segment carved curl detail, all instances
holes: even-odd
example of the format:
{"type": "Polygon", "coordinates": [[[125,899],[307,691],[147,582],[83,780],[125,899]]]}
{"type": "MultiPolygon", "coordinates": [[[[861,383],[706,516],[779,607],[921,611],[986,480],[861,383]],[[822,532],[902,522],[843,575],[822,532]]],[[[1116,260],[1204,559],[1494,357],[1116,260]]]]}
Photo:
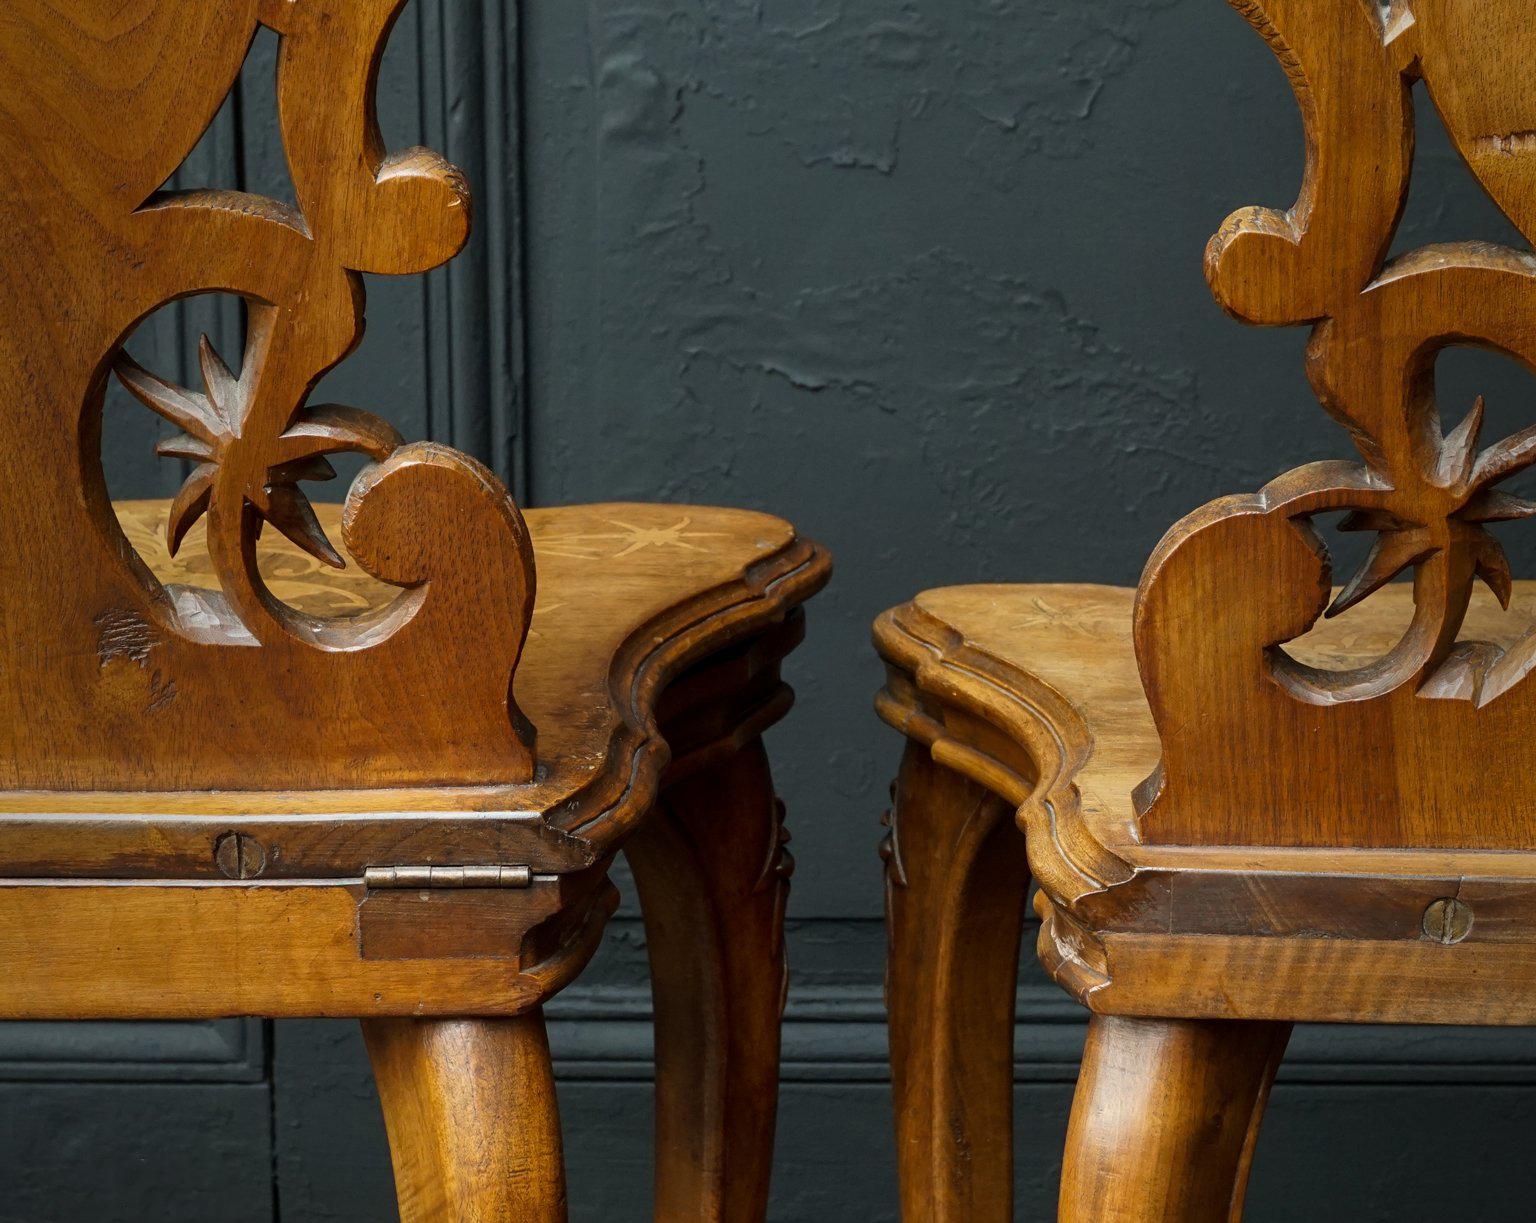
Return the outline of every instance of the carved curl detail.
{"type": "MultiPolygon", "coordinates": [[[[145,270],[173,267],[183,279],[154,285],[153,304],[209,288],[240,293],[250,305],[244,366],[236,377],[204,338],[200,359],[204,387],[198,392],[166,384],[122,354],[116,364],[118,376],[134,395],[183,431],[159,451],[197,463],[174,504],[166,532],[173,555],[192,522],[206,512],[210,553],[225,596],[241,626],[262,642],[281,634],[315,641],[316,629],[272,598],[254,564],[253,536],[267,522],[325,564],[345,564],[319,526],[298,481],[334,477],[325,455],[354,450],[382,462],[401,442],[391,426],[367,413],[334,405],[306,406],[310,389],[361,337],[364,272],[400,274],[429,270],[457,254],[470,232],[470,194],[461,174],[438,155],[422,148],[388,156],[379,133],[373,94],[376,63],[403,0],[263,0],[259,17],[283,36],[278,85],[281,127],[299,205],[297,213],[268,199],[224,191],[155,194],[133,214],[145,270]]],[[[351,634],[358,645],[377,641],[372,631],[351,634]]],[[[339,647],[344,633],[331,632],[326,638],[339,647]]]]}
{"type": "MultiPolygon", "coordinates": [[[[532,770],[532,732],[518,712],[509,685],[531,618],[535,571],[526,526],[510,495],[481,464],[440,446],[406,446],[388,423],[352,407],[308,404],[315,383],[355,348],[362,334],[364,273],[415,274],[440,265],[461,250],[470,230],[470,193],[461,173],[433,151],[384,149],[374,106],[378,58],[405,0],[128,0],[113,6],[65,6],[18,0],[0,20],[0,216],[11,232],[40,229],[9,258],[0,364],[23,390],[17,418],[79,431],[73,463],[22,474],[3,495],[8,509],[44,507],[49,535],[75,549],[72,590],[37,589],[24,600],[53,636],[87,638],[103,615],[151,625],[148,651],[177,694],[148,710],[107,669],[52,673],[17,654],[0,694],[14,708],[56,684],[100,734],[114,736],[133,769],[65,738],[13,753],[9,785],[46,786],[61,773],[77,788],[334,786],[526,780],[532,770]],[[100,408],[112,369],[132,394],[179,429],[159,450],[194,465],[166,526],[172,551],[203,514],[218,592],[162,588],[125,540],[108,503],[99,454],[100,408]],[[239,191],[158,191],[193,147],[233,85],[259,24],[280,34],[279,121],[298,207],[239,191]],[[363,616],[318,620],[282,603],[265,584],[256,561],[256,536],[269,525],[327,564],[345,563],[318,523],[300,482],[334,476],[326,456],[350,450],[370,459],[346,498],[345,545],[366,571],[403,589],[388,607],[363,616]],[[238,371],[204,341],[199,388],[178,387],[132,361],[122,347],[139,323],[161,305],[199,293],[234,293],[246,302],[247,334],[238,371]],[[283,720],[324,722],[323,736],[292,735],[283,720]]],[[[49,541],[17,531],[5,543],[4,572],[33,572],[49,541]]]]}
{"type": "MultiPolygon", "coordinates": [[[[1142,580],[1136,615],[1137,656],[1164,747],[1163,764],[1139,796],[1145,830],[1153,840],[1304,842],[1307,803],[1346,808],[1421,783],[1368,757],[1360,780],[1302,782],[1321,743],[1334,746],[1331,762],[1383,753],[1387,735],[1417,744],[1433,722],[1447,742],[1477,735],[1476,714],[1524,689],[1536,661],[1536,632],[1508,650],[1457,641],[1476,580],[1486,583],[1507,608],[1511,591],[1509,563],[1485,524],[1536,516],[1536,504],[1505,493],[1501,483],[1536,463],[1536,425],[1482,448],[1482,401],[1446,432],[1434,394],[1435,359],[1452,344],[1490,348],[1536,371],[1536,260],[1529,253],[1472,242],[1429,247],[1387,261],[1405,199],[1413,152],[1411,89],[1422,79],[1473,172],[1529,240],[1536,231],[1536,138],[1536,89],[1516,57],[1522,5],[1431,0],[1230,0],[1266,39],[1291,78],[1306,129],[1307,168],[1298,201],[1287,211],[1246,207],[1228,219],[1206,249],[1206,270],[1214,296],[1233,316],[1258,324],[1313,324],[1307,369],[1319,401],[1349,432],[1363,461],[1314,464],[1288,473],[1256,495],[1213,502],[1174,526],[1152,557],[1142,580]],[[1406,571],[1414,580],[1414,615],[1397,646],[1375,663],[1344,673],[1302,666],[1282,648],[1325,616],[1343,613],[1406,571]],[[1375,536],[1365,564],[1333,599],[1330,559],[1310,520],[1342,510],[1342,528],[1375,536]],[[1233,810],[1201,813],[1196,794],[1219,795],[1233,810]]],[[[1405,831],[1383,818],[1356,843],[1413,843],[1448,835],[1428,827],[1405,831]]],[[[1492,737],[1515,712],[1512,707],[1480,728],[1492,737]]],[[[1368,812],[1346,810],[1341,818],[1369,822],[1368,812]]]]}

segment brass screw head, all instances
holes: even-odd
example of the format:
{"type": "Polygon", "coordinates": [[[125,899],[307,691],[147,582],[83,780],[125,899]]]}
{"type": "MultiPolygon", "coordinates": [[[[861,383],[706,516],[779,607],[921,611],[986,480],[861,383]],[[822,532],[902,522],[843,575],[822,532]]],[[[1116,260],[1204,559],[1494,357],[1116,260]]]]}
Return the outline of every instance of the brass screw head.
{"type": "Polygon", "coordinates": [[[1456,898],[1440,898],[1431,903],[1425,911],[1422,923],[1424,935],[1429,939],[1445,945],[1455,944],[1465,939],[1472,929],[1474,917],[1470,906],[1456,898]]]}

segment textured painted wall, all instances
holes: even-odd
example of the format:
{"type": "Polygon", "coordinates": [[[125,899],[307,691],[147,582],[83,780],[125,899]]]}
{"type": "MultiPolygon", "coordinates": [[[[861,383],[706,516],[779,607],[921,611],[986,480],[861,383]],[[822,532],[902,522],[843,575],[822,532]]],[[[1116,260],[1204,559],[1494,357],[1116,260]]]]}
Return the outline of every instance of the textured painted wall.
{"type": "MultiPolygon", "coordinates": [[[[870,618],[926,586],[981,580],[1131,581],[1167,524],[1211,496],[1253,488],[1284,466],[1349,450],[1305,387],[1301,333],[1244,330],[1211,304],[1199,267],[1205,238],[1237,204],[1289,202],[1300,180],[1300,125],[1285,80],[1263,44],[1220,0],[519,0],[415,0],[385,63],[382,112],[391,142],[442,146],[471,171],[481,225],[465,258],[429,278],[373,283],[365,347],[324,389],[491,460],[530,503],[659,497],[768,508],[791,516],[838,552],[837,582],[812,608],[810,640],[791,667],[801,704],[771,741],[800,860],[791,912],[793,964],[776,1220],[895,1219],[880,997],[878,818],[901,745],[869,712],[880,671],[866,642],[870,618]]],[[[210,1052],[194,1030],[169,1047],[130,1030],[0,1029],[0,1179],[14,1187],[2,1219],[377,1220],[389,1214],[388,1162],[363,1052],[350,1024],[245,1025],[210,1052]]],[[[1536,1118],[1536,1045],[1526,1034],[1312,1029],[1297,1037],[1260,1151],[1250,1218],[1426,1219],[1476,1201],[1480,1219],[1520,1219],[1536,1185],[1520,1139],[1536,1118]]],[[[642,931],[626,906],[595,969],[553,1008],[577,1221],[647,1218],[649,1055],[642,931]]],[[[1021,989],[1018,1035],[1020,1217],[1047,1217],[1081,1032],[1077,1010],[1032,972],[1021,989]]],[[[285,194],[285,170],[270,124],[273,39],[260,41],[248,79],[182,177],[285,194]]],[[[1445,237],[1511,238],[1425,111],[1419,174],[1400,246],[1445,237]]],[[[1445,363],[1445,402],[1463,406],[1486,390],[1494,428],[1528,418],[1529,384],[1491,358],[1454,353],[1445,363]]],[[[128,413],[113,426],[108,464],[123,492],[164,492],[175,482],[149,458],[154,423],[128,413]]],[[[146,354],[186,364],[198,329],[237,335],[229,308],[197,301],[156,323],[146,354]]],[[[1536,549],[1517,527],[1511,551],[1536,576],[1536,549]]]]}

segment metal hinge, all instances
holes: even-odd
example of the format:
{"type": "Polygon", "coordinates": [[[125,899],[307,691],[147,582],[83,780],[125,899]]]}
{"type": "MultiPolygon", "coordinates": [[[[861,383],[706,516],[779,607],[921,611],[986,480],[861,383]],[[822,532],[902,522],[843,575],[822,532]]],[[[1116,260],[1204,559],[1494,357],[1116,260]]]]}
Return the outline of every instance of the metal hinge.
{"type": "Polygon", "coordinates": [[[366,868],[363,877],[366,887],[373,889],[453,888],[503,888],[520,889],[530,887],[534,880],[532,867],[525,865],[444,865],[440,866],[391,866],[366,868]]]}

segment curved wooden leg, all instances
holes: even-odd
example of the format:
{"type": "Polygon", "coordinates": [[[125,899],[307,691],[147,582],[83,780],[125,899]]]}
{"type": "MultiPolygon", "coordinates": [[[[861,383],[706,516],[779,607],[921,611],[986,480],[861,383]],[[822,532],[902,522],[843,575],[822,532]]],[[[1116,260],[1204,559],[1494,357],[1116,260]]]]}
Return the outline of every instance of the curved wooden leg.
{"type": "Polygon", "coordinates": [[[893,794],[891,829],[886,841],[888,949],[887,996],[903,1223],[1009,1223],[1012,1218],[1012,1126],[1013,1026],[1021,932],[1029,880],[1024,839],[1006,802],[933,762],[925,746],[909,742],[893,794]]]}
{"type": "Polygon", "coordinates": [[[564,1223],[567,1216],[561,1132],[542,1012],[535,1010],[509,1019],[451,1020],[378,1019],[362,1021],[385,1116],[402,1223],[564,1223]]]}
{"type": "Polygon", "coordinates": [[[1241,1218],[1247,1179],[1262,1112],[1291,1030],[1290,1023],[1168,1020],[1097,1016],[1092,1019],[1072,1112],[1062,1177],[1059,1219],[1064,1223],[1234,1223],[1241,1218]]]}
{"type": "Polygon", "coordinates": [[[781,1023],[785,983],[783,915],[791,865],[762,742],[755,740],[722,761],[692,774],[664,790],[656,809],[625,847],[639,891],[651,965],[656,1049],[656,1218],[747,1223],[765,1219],[776,1117],[781,1023]]]}

